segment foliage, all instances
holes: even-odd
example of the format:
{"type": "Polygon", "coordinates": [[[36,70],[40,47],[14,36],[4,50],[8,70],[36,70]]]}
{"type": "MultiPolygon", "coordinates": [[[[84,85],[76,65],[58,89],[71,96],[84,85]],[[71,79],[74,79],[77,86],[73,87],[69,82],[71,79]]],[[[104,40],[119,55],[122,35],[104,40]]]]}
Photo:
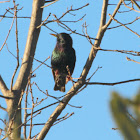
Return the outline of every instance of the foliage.
{"type": "Polygon", "coordinates": [[[139,110],[140,103],[136,101],[140,100],[139,99],[140,93],[137,94],[134,100],[129,100],[122,97],[117,93],[115,92],[112,93],[112,98],[110,102],[111,111],[114,119],[115,119],[116,123],[118,127],[118,130],[120,130],[125,139],[130,140],[138,140],[140,139],[140,135],[138,130],[140,126],[139,123],[139,118],[140,120],[139,115],[140,111],[139,110]],[[128,111],[130,107],[131,108],[133,107],[134,109],[130,112],[136,112],[134,113],[132,114],[134,115],[130,115],[128,111]]]}

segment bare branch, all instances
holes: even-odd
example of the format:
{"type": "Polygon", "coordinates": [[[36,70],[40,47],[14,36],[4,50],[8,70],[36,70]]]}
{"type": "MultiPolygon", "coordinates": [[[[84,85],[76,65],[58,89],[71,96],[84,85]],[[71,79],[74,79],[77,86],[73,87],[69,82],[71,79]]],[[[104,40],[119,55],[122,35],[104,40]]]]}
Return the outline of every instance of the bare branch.
{"type": "Polygon", "coordinates": [[[43,62],[34,58],[36,61],[41,63],[38,67],[33,70],[32,72],[33,74],[35,70],[36,71],[42,64],[43,66],[43,64],[50,68],[52,68],[46,64],[45,64],[45,60],[46,62],[49,58],[50,60],[50,56],[43,61],[43,62]]]}
{"type": "MultiPolygon", "coordinates": [[[[87,75],[94,59],[96,55],[97,52],[98,51],[93,48],[95,47],[92,47],[90,54],[88,58],[85,66],[81,75],[82,79],[79,79],[77,83],[74,84],[70,90],[65,96],[56,108],[48,120],[43,128],[39,134],[37,138],[40,139],[44,139],[44,138],[57,118],[64,109],[68,103],[71,98],[75,95],[78,90],[79,89],[83,86],[83,82],[87,75]]],[[[99,30],[96,38],[99,40],[95,40],[95,46],[100,46],[101,41],[104,34],[105,30],[101,29],[104,24],[105,24],[106,16],[108,1],[109,0],[104,0],[103,3],[103,8],[102,8],[103,10],[101,16],[101,21],[99,30]]]]}
{"type": "Polygon", "coordinates": [[[1,98],[8,99],[14,99],[14,97],[4,96],[0,95],[1,98]]]}
{"type": "Polygon", "coordinates": [[[7,109],[3,107],[0,105],[0,109],[1,109],[7,112],[7,109]]]}
{"type": "MultiPolygon", "coordinates": [[[[71,7],[68,11],[68,8],[67,10],[64,14],[63,12],[63,15],[58,18],[55,19],[57,20],[53,20],[45,21],[47,22],[43,24],[47,24],[53,22],[60,22],[58,21],[65,22],[60,20],[62,19],[62,18],[68,14],[70,14],[70,12],[79,10],[89,5],[89,3],[87,3],[87,4],[79,8],[75,9],[72,8],[72,5],[71,7]]],[[[55,16],[57,15],[52,14],[55,16]]]]}
{"type": "MultiPolygon", "coordinates": [[[[53,103],[46,106],[37,110],[33,112],[33,114],[38,112],[49,107],[54,105],[58,103],[59,103],[59,101],[54,103],[53,103]]],[[[27,117],[31,115],[31,113],[26,115],[28,116],[27,117]]]]}
{"type": "Polygon", "coordinates": [[[17,61],[17,65],[12,77],[11,82],[11,86],[10,90],[12,91],[13,84],[14,78],[19,67],[19,53],[18,40],[18,34],[17,21],[17,6],[15,6],[15,1],[14,3],[15,11],[15,15],[14,13],[16,20],[16,33],[15,31],[16,35],[16,42],[17,54],[17,58],[16,56],[17,61]]]}
{"type": "Polygon", "coordinates": [[[82,17],[77,20],[70,21],[66,21],[60,20],[62,22],[71,22],[75,23],[83,20],[83,19],[86,15],[85,13],[82,17]]]}
{"type": "Polygon", "coordinates": [[[73,115],[74,115],[74,112],[72,112],[68,117],[67,114],[58,121],[57,122],[53,124],[53,126],[67,119],[73,115]]]}
{"type": "Polygon", "coordinates": [[[140,7],[135,0],[131,0],[137,7],[140,11],[140,7]]]}
{"type": "MultiPolygon", "coordinates": [[[[53,4],[59,0],[54,0],[54,1],[47,5],[40,7],[43,8],[44,8],[49,6],[53,4]]],[[[50,2],[49,0],[48,2],[50,2]]],[[[45,3],[46,3],[46,2],[45,1],[45,3]]]]}
{"type": "MultiPolygon", "coordinates": [[[[29,82],[27,85],[26,91],[25,94],[26,92],[25,101],[25,107],[26,109],[27,107],[27,101],[28,97],[27,99],[28,95],[29,87],[29,82]]],[[[24,114],[24,123],[26,123],[27,119],[27,110],[25,109],[24,114]]],[[[26,127],[25,125],[23,129],[24,139],[28,138],[26,136],[26,127]]]]}
{"type": "Polygon", "coordinates": [[[45,25],[44,25],[46,28],[53,32],[57,34],[57,32],[45,25]]]}
{"type": "Polygon", "coordinates": [[[23,92],[27,84],[29,73],[30,75],[30,71],[32,66],[33,59],[35,52],[38,39],[40,31],[40,27],[39,29],[35,28],[41,24],[42,17],[42,13],[43,9],[41,8],[40,7],[44,5],[44,0],[35,0],[37,1],[33,1],[33,6],[31,19],[30,26],[27,39],[25,50],[23,58],[22,63],[18,77],[13,88],[13,90],[23,90],[23,92]]]}
{"type": "Polygon", "coordinates": [[[48,20],[48,19],[51,15],[51,13],[49,13],[48,17],[36,28],[40,28],[44,23],[44,22],[48,20]]]}
{"type": "MultiPolygon", "coordinates": [[[[67,119],[73,115],[74,115],[74,113],[73,111],[70,115],[68,112],[65,116],[60,118],[55,121],[57,122],[53,124],[53,126],[67,119]],[[69,116],[67,115],[69,114],[69,116]]],[[[32,126],[45,125],[45,123],[38,123],[36,124],[32,124],[32,126]]],[[[30,124],[25,124],[22,126],[30,126],[30,124]]]]}
{"type": "Polygon", "coordinates": [[[85,84],[90,85],[105,85],[112,86],[120,84],[128,83],[131,82],[140,81],[140,79],[132,79],[130,80],[123,81],[112,83],[108,83],[94,82],[85,82],[85,84]]]}
{"type": "Polygon", "coordinates": [[[13,57],[17,59],[15,55],[9,50],[7,43],[6,42],[6,46],[8,51],[13,57]]]}
{"type": "Polygon", "coordinates": [[[9,2],[11,1],[1,1],[0,3],[4,3],[9,2]]]}
{"type": "Polygon", "coordinates": [[[17,129],[21,127],[22,126],[23,126],[29,121],[33,118],[40,114],[41,112],[40,110],[38,113],[33,116],[31,116],[33,117],[29,119],[24,123],[23,123],[19,126],[16,128],[14,129],[17,129]]]}
{"type": "MultiPolygon", "coordinates": [[[[122,0],[120,0],[118,4],[117,5],[117,6],[112,15],[112,17],[116,17],[115,16],[119,9],[122,3],[122,0]]],[[[111,24],[112,20],[112,18],[110,18],[106,25],[103,27],[106,28],[111,24]]]]}
{"type": "Polygon", "coordinates": [[[132,51],[124,50],[113,50],[107,49],[95,48],[96,49],[100,50],[101,51],[105,51],[116,52],[123,53],[135,56],[140,56],[140,52],[134,51],[130,50],[132,51]]]}
{"type": "Polygon", "coordinates": [[[30,83],[32,81],[29,81],[30,91],[31,95],[32,103],[32,109],[31,114],[30,125],[30,129],[28,139],[31,139],[31,134],[33,125],[32,127],[33,112],[35,103],[34,105],[34,99],[32,91],[32,85],[30,83]]]}
{"type": "Polygon", "coordinates": [[[140,35],[129,28],[117,20],[115,19],[109,14],[109,15],[111,18],[113,20],[120,24],[135,34],[139,37],[140,37],[140,35]]]}
{"type": "Polygon", "coordinates": [[[14,17],[12,21],[11,25],[6,38],[2,46],[1,45],[0,51],[1,51],[6,43],[7,40],[9,36],[14,23],[15,18],[15,14],[14,12],[14,17]]]}
{"type": "Polygon", "coordinates": [[[103,67],[99,67],[99,65],[97,68],[93,73],[87,80],[87,81],[91,81],[89,80],[95,75],[98,70],[102,68],[103,67]]]}
{"type": "MultiPolygon", "coordinates": [[[[16,18],[11,16],[0,15],[0,17],[5,18],[16,18]]],[[[20,19],[21,18],[27,19],[25,18],[29,19],[32,17],[30,17],[18,16],[16,17],[20,19]]],[[[1,18],[0,22],[2,20],[1,18]]]]}
{"type": "MultiPolygon", "coordinates": [[[[123,3],[125,7],[130,8],[128,9],[132,10],[136,12],[139,12],[140,14],[140,11],[135,10],[132,5],[132,7],[127,6],[124,1],[125,0],[122,0],[123,3]]],[[[133,6],[133,2],[138,8],[139,9],[140,9],[137,3],[135,2],[133,1],[135,0],[133,0],[132,4],[133,6]]]]}
{"type": "Polygon", "coordinates": [[[125,58],[129,61],[130,61],[140,64],[140,62],[134,60],[127,57],[125,58]]]}
{"type": "Polygon", "coordinates": [[[7,86],[6,85],[1,76],[0,74],[0,89],[4,96],[5,95],[6,96],[8,94],[6,94],[8,90],[7,86]]]}
{"type": "Polygon", "coordinates": [[[93,61],[94,61],[94,57],[95,58],[98,51],[98,50],[94,48],[94,47],[98,48],[100,45],[102,38],[107,27],[106,28],[102,28],[105,26],[106,16],[108,1],[109,0],[103,0],[103,3],[101,16],[100,25],[96,38],[98,40],[95,40],[94,44],[91,49],[89,56],[85,65],[83,69],[82,73],[80,77],[83,77],[81,78],[85,79],[89,71],[93,61]]]}
{"type": "MultiPolygon", "coordinates": [[[[136,19],[131,22],[123,24],[125,25],[129,25],[140,19],[140,17],[136,17],[136,19]]],[[[107,28],[107,30],[117,28],[122,26],[124,25],[118,25],[118,26],[107,28]]]]}
{"type": "Polygon", "coordinates": [[[58,20],[62,19],[65,15],[72,11],[76,11],[82,9],[90,4],[88,2],[87,4],[81,7],[76,9],[72,9],[72,5],[71,8],[64,13],[58,20]]]}

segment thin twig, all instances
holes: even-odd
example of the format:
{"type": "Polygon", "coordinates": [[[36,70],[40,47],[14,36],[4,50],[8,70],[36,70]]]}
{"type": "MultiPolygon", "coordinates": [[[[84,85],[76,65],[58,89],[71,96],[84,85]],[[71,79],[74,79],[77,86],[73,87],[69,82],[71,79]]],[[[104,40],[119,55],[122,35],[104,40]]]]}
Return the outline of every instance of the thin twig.
{"type": "Polygon", "coordinates": [[[1,48],[0,47],[0,51],[3,49],[4,45],[5,45],[10,33],[14,23],[15,17],[16,12],[14,12],[14,16],[12,22],[12,23],[9,30],[6,38],[1,48]]]}
{"type": "MultiPolygon", "coordinates": [[[[27,102],[28,98],[29,86],[29,82],[27,85],[26,91],[25,94],[26,92],[25,101],[25,107],[26,109],[27,107],[27,102]]],[[[24,124],[27,120],[27,110],[25,109],[24,114],[24,124]]],[[[24,139],[28,138],[26,136],[26,126],[24,126],[23,129],[24,139]]]]}
{"type": "Polygon", "coordinates": [[[23,126],[29,121],[38,115],[42,113],[41,112],[40,110],[38,113],[33,116],[31,116],[33,117],[29,119],[24,123],[23,123],[19,126],[16,128],[14,129],[17,129],[22,126],[23,126]]]}
{"type": "Polygon", "coordinates": [[[122,13],[131,12],[133,10],[129,10],[125,11],[118,11],[118,13],[122,13]]]}
{"type": "Polygon", "coordinates": [[[140,11],[140,7],[135,0],[131,0],[137,7],[140,11]]]}
{"type": "Polygon", "coordinates": [[[140,37],[140,35],[129,28],[122,23],[112,17],[110,13],[109,15],[111,18],[113,20],[120,24],[135,34],[139,37],[140,37]]]}
{"type": "Polygon", "coordinates": [[[1,98],[8,99],[14,99],[14,97],[12,97],[0,95],[1,98]]]}
{"type": "Polygon", "coordinates": [[[0,109],[1,109],[7,112],[7,109],[3,107],[0,105],[0,109]]]}
{"type": "Polygon", "coordinates": [[[51,14],[50,12],[48,16],[38,27],[37,25],[37,29],[41,27],[44,23],[44,22],[48,20],[48,19],[51,15],[51,14]]]}
{"type": "Polygon", "coordinates": [[[17,59],[15,55],[9,50],[7,43],[6,42],[6,47],[8,51],[13,57],[17,59]]]}
{"type": "MultiPolygon", "coordinates": [[[[103,67],[99,67],[99,65],[97,68],[93,73],[86,81],[89,82],[93,76],[94,76],[99,69],[103,67]]],[[[79,90],[78,90],[76,94],[77,94],[84,90],[88,85],[87,84],[85,85],[79,90]]]]}
{"type": "MultiPolygon", "coordinates": [[[[5,18],[16,18],[11,16],[0,15],[0,17],[5,18]]],[[[30,19],[32,18],[30,17],[18,16],[16,17],[20,19],[21,18],[27,19],[25,18],[30,19]]],[[[1,19],[0,21],[1,23],[1,19]]]]}
{"type": "Polygon", "coordinates": [[[134,51],[130,50],[132,51],[124,50],[114,50],[106,49],[98,48],[94,48],[100,50],[101,51],[105,51],[116,52],[123,53],[135,56],[140,56],[140,52],[134,51]]]}
{"type": "Polygon", "coordinates": [[[40,63],[41,63],[36,69],[32,71],[32,73],[36,70],[43,64],[50,68],[52,67],[44,63],[46,61],[50,58],[50,56],[44,60],[43,62],[35,58],[33,59],[35,60],[40,63]]]}
{"type": "Polygon", "coordinates": [[[40,7],[43,8],[47,7],[53,4],[59,0],[56,0],[47,5],[40,7]]]}
{"type": "Polygon", "coordinates": [[[53,32],[57,34],[57,32],[45,25],[44,25],[46,28],[53,32]]]}
{"type": "Polygon", "coordinates": [[[72,5],[71,8],[64,13],[59,19],[58,17],[58,20],[62,19],[65,15],[72,11],[76,11],[84,8],[85,7],[86,7],[90,4],[88,3],[83,6],[76,9],[72,9],[72,5]]]}
{"type": "Polygon", "coordinates": [[[103,67],[98,66],[97,68],[93,73],[86,81],[90,81],[91,78],[95,75],[98,70],[102,68],[103,67]]]}
{"type": "Polygon", "coordinates": [[[140,62],[134,60],[127,57],[125,58],[129,61],[130,61],[140,64],[140,62]]]}
{"type": "Polygon", "coordinates": [[[56,22],[57,22],[59,26],[66,30],[71,32],[72,33],[82,36],[87,38],[88,37],[90,39],[97,40],[97,39],[92,37],[81,34],[77,32],[75,31],[77,30],[73,30],[65,24],[63,23],[62,22],[59,17],[58,19],[56,15],[52,15],[57,19],[53,21],[56,22]]]}
{"type": "Polygon", "coordinates": [[[29,81],[30,93],[31,93],[32,105],[31,117],[30,122],[30,129],[28,139],[31,139],[31,134],[33,126],[32,127],[32,123],[33,119],[32,121],[33,116],[34,104],[35,106],[34,99],[32,90],[32,86],[30,82],[32,81],[29,81]]]}
{"type": "Polygon", "coordinates": [[[67,117],[65,117],[52,125],[53,126],[67,119],[73,115],[74,115],[74,112],[73,112],[67,117]]]}
{"type": "Polygon", "coordinates": [[[140,79],[130,79],[132,80],[120,81],[121,82],[108,83],[94,82],[85,82],[85,84],[90,85],[105,85],[112,86],[120,84],[128,83],[131,82],[140,81],[140,79]]]}
{"type": "MultiPolygon", "coordinates": [[[[139,12],[140,14],[140,11],[135,10],[133,7],[130,7],[125,4],[124,0],[122,0],[123,3],[125,7],[130,8],[128,9],[132,10],[136,12],[139,12]]],[[[138,10],[139,8],[138,4],[136,2],[134,3],[137,7],[138,5],[138,10]]],[[[134,2],[134,1],[133,0],[133,2],[134,2]]],[[[132,4],[133,6],[133,3],[132,4]]]]}
{"type": "Polygon", "coordinates": [[[83,20],[83,19],[86,15],[85,13],[82,17],[77,20],[70,21],[66,21],[60,20],[62,22],[71,22],[75,23],[83,20]]]}
{"type": "Polygon", "coordinates": [[[4,3],[9,2],[11,1],[1,1],[0,3],[4,3]]]}
{"type": "MultiPolygon", "coordinates": [[[[55,102],[46,106],[39,109],[33,112],[33,114],[38,112],[49,107],[54,105],[60,102],[58,101],[56,102],[55,102]]],[[[28,116],[27,117],[31,115],[31,113],[30,113],[26,115],[28,116]]]]}
{"type": "MultiPolygon", "coordinates": [[[[120,0],[118,4],[117,5],[117,6],[112,15],[113,19],[114,18],[120,7],[122,3],[122,0],[120,0]]],[[[104,29],[108,29],[106,28],[111,24],[112,20],[112,18],[110,18],[107,23],[103,26],[104,29]]]]}
{"type": "Polygon", "coordinates": [[[16,33],[15,31],[16,35],[16,44],[17,58],[16,56],[17,61],[17,65],[12,77],[11,82],[11,86],[10,90],[12,91],[13,84],[14,80],[14,78],[19,67],[19,53],[18,40],[18,33],[17,20],[17,6],[15,6],[15,1],[14,4],[15,10],[16,24],[16,33]]]}
{"type": "MultiPolygon", "coordinates": [[[[140,17],[136,17],[136,19],[131,22],[123,24],[125,25],[129,25],[140,19],[140,17]]],[[[107,30],[117,28],[122,26],[124,25],[118,25],[118,26],[107,28],[107,30]]]]}

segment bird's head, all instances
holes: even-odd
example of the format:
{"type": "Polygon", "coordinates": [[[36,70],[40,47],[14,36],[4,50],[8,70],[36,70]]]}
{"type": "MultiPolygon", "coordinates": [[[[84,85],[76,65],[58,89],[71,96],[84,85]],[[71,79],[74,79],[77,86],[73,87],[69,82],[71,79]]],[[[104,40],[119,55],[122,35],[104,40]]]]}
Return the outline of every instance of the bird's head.
{"type": "Polygon", "coordinates": [[[70,46],[72,47],[72,39],[69,34],[65,33],[62,33],[58,34],[50,34],[52,35],[56,37],[57,37],[57,43],[61,44],[65,44],[67,47],[70,46]]]}

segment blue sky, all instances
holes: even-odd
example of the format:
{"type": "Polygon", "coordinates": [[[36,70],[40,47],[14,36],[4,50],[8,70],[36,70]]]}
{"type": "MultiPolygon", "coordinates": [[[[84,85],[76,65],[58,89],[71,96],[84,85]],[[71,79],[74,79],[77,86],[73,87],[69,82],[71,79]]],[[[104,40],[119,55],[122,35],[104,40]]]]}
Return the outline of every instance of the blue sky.
{"type": "MultiPolygon", "coordinates": [[[[139,88],[140,82],[135,82],[133,83],[128,83],[111,87],[95,85],[89,86],[83,91],[74,97],[72,99],[69,103],[76,106],[82,106],[82,108],[80,109],[67,106],[60,116],[61,117],[68,113],[74,112],[74,115],[65,121],[52,127],[45,139],[50,140],[60,139],[65,140],[77,139],[84,140],[86,139],[91,140],[95,139],[98,140],[106,139],[111,140],[119,140],[123,139],[119,132],[111,129],[116,126],[112,118],[109,105],[112,91],[118,91],[121,95],[121,96],[133,98],[138,90],[139,88]]],[[[125,60],[127,56],[140,62],[140,57],[113,52],[107,52],[99,51],[93,63],[90,71],[88,77],[96,70],[98,66],[103,68],[98,70],[91,80],[95,82],[115,82],[132,79],[139,78],[140,76],[139,72],[140,66],[139,64],[125,60]]],[[[88,34],[95,38],[99,27],[102,4],[102,0],[95,1],[83,0],[61,0],[50,6],[45,8],[44,7],[43,18],[44,20],[50,12],[58,17],[62,15],[66,10],[67,8],[73,5],[73,8],[79,8],[89,2],[89,6],[76,12],[72,13],[77,15],[75,16],[68,14],[63,20],[76,20],[86,14],[86,17],[81,21],[77,23],[69,23],[68,26],[82,34],[82,24],[86,21],[88,28],[88,34]]],[[[100,47],[104,49],[111,49],[140,51],[140,40],[137,35],[134,34],[125,28],[121,27],[115,29],[107,30],[104,36],[100,47]]],[[[74,78],[78,78],[80,75],[91,48],[90,43],[83,37],[73,34],[72,33],[73,42],[73,46],[76,52],[77,61],[73,75],[74,78]]],[[[42,26],[35,55],[36,59],[43,61],[49,56],[51,55],[56,43],[56,38],[50,35],[52,32],[44,27],[42,26]]],[[[32,79],[32,82],[36,82],[43,91],[48,90],[49,94],[55,96],[61,96],[67,93],[57,92],[53,91],[54,83],[53,77],[50,68],[43,66],[36,71],[35,70],[36,77],[32,79]]],[[[5,45],[3,49],[0,53],[0,73],[2,76],[8,87],[10,87],[11,79],[13,73],[16,66],[16,60],[7,50],[5,45]]],[[[25,46],[30,22],[30,19],[18,19],[19,42],[20,56],[20,65],[23,55],[25,46]]],[[[2,46],[12,22],[12,19],[5,19],[0,22],[0,46],[2,46]]],[[[18,12],[18,16],[31,16],[32,6],[32,1],[17,1],[19,4],[19,8],[23,7],[23,9],[18,12]]],[[[131,11],[133,12],[119,13],[114,17],[123,23],[130,22],[140,15],[138,13],[131,11]]],[[[42,111],[41,115],[40,115],[34,119],[34,123],[41,123],[46,122],[56,106],[53,106],[42,111]]],[[[14,25],[7,41],[7,45],[12,53],[16,54],[15,29],[15,25],[14,25]]],[[[13,7],[12,1],[9,3],[4,3],[0,4],[0,16],[4,13],[6,8],[13,7]]],[[[69,33],[54,23],[46,25],[59,33],[64,32],[69,33]]],[[[35,85],[33,91],[35,99],[39,97],[39,100],[46,97],[43,93],[39,92],[35,85]]],[[[133,25],[129,25],[130,28],[140,34],[140,21],[138,20],[133,25]]],[[[43,107],[55,101],[54,99],[50,98],[43,102],[40,106],[36,108],[43,107]]],[[[33,131],[33,135],[39,132],[43,126],[34,126],[33,131]]],[[[112,13],[116,6],[108,6],[108,13],[112,13]]],[[[66,92],[71,88],[72,84],[70,81],[66,87],[66,92]]],[[[34,61],[33,66],[33,71],[40,63],[34,61]]],[[[5,112],[1,111],[0,118],[6,118],[5,112]]],[[[0,98],[0,104],[6,107],[5,101],[0,98]]],[[[113,21],[109,27],[112,27],[118,24],[113,21]]],[[[110,0],[110,3],[117,3],[119,0],[110,0]]],[[[129,10],[122,6],[120,11],[124,11],[129,10]]],[[[29,94],[29,106],[31,108],[31,98],[29,94]]],[[[45,63],[50,65],[50,59],[45,63]]],[[[50,15],[50,20],[54,19],[54,17],[50,15]]],[[[0,120],[0,127],[3,125],[0,120]]],[[[24,97],[22,106],[24,106],[24,97]]],[[[107,15],[107,20],[110,18],[107,15]]]]}

